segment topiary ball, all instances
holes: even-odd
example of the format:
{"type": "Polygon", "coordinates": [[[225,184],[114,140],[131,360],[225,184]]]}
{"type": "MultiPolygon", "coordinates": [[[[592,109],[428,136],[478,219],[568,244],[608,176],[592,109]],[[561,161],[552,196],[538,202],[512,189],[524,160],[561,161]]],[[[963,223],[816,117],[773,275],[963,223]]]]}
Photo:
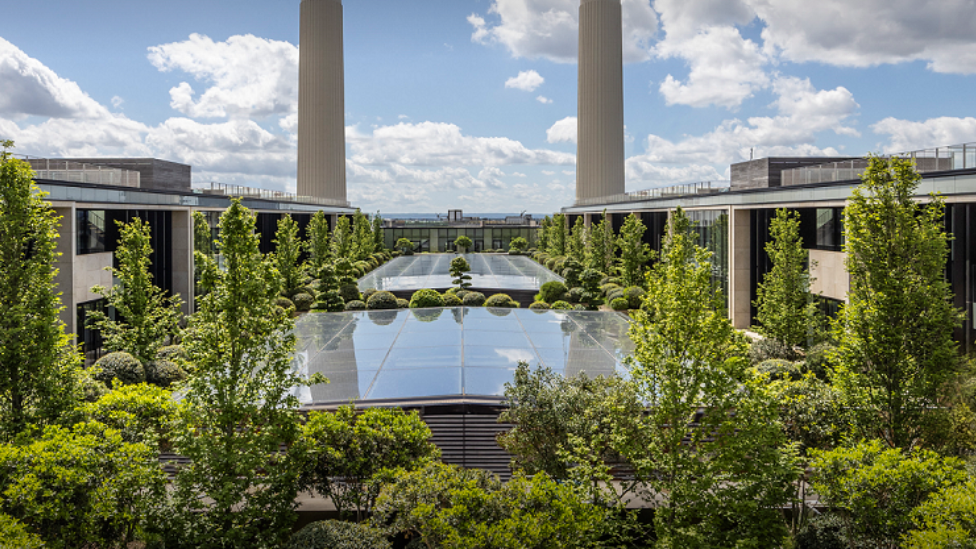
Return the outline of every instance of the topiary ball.
{"type": "Polygon", "coordinates": [[[748,353],[749,358],[753,365],[757,365],[768,360],[777,359],[792,361],[796,355],[795,351],[784,343],[776,339],[767,337],[753,342],[750,346],[748,353]]]}
{"type": "Polygon", "coordinates": [[[799,380],[802,376],[799,368],[791,362],[780,359],[771,359],[762,362],[756,366],[758,372],[768,374],[771,380],[784,380],[789,379],[794,381],[799,380]]]}
{"type": "Polygon", "coordinates": [[[295,311],[296,307],[295,303],[291,299],[284,297],[278,297],[275,301],[276,305],[284,310],[289,311],[295,311]]]}
{"type": "Polygon", "coordinates": [[[358,523],[334,520],[327,520],[312,523],[293,534],[283,549],[389,549],[391,545],[383,531],[364,523],[358,523]]]}
{"type": "Polygon", "coordinates": [[[611,302],[616,299],[622,298],[627,299],[624,296],[624,290],[619,288],[613,290],[607,294],[607,300],[611,302]]]}
{"type": "Polygon", "coordinates": [[[95,378],[100,381],[111,387],[113,380],[117,379],[125,385],[143,383],[146,379],[146,375],[144,367],[135,357],[128,353],[122,352],[114,352],[101,357],[95,364],[97,371],[95,378]]]}
{"type": "Polygon", "coordinates": [[[311,307],[315,301],[315,299],[311,294],[307,293],[300,293],[295,295],[292,299],[295,305],[295,310],[302,312],[307,312],[311,307]]]}
{"type": "Polygon", "coordinates": [[[370,298],[371,297],[378,292],[378,290],[374,288],[366,288],[368,289],[362,291],[362,300],[368,303],[368,302],[370,298]]]}
{"type": "Polygon", "coordinates": [[[646,292],[640,287],[636,286],[632,286],[625,289],[622,296],[627,300],[630,309],[637,309],[641,307],[646,292]]]}
{"type": "Polygon", "coordinates": [[[530,310],[541,311],[549,310],[550,308],[549,304],[541,301],[533,302],[529,307],[530,310]]]}
{"type": "Polygon", "coordinates": [[[400,309],[405,309],[409,308],[409,301],[405,299],[401,298],[397,298],[396,302],[397,304],[397,308],[400,309]]]}
{"type": "Polygon", "coordinates": [[[494,294],[486,300],[484,304],[486,307],[507,308],[518,308],[518,303],[513,300],[508,294],[494,294]]]}
{"type": "Polygon", "coordinates": [[[188,356],[182,345],[172,345],[160,348],[156,354],[157,359],[178,363],[188,361],[188,356]]]}
{"type": "Polygon", "coordinates": [[[588,309],[586,306],[581,304],[578,304],[573,306],[572,310],[577,311],[587,311],[588,309]]]}
{"type": "Polygon", "coordinates": [[[467,307],[479,307],[485,305],[486,299],[483,293],[477,292],[468,292],[462,300],[463,305],[467,307]]]}
{"type": "Polygon", "coordinates": [[[345,311],[361,311],[366,310],[367,306],[363,301],[359,300],[353,300],[345,303],[345,311]]]}
{"type": "Polygon", "coordinates": [[[578,288],[573,288],[568,291],[565,297],[565,301],[572,303],[578,303],[582,301],[584,293],[584,289],[580,287],[576,287],[578,288]]]}
{"type": "Polygon", "coordinates": [[[301,293],[306,293],[314,296],[315,289],[310,285],[304,285],[293,289],[289,292],[289,296],[293,301],[295,296],[301,293]]]}
{"type": "Polygon", "coordinates": [[[357,284],[347,284],[340,287],[339,292],[340,297],[346,302],[361,300],[361,295],[358,288],[357,284]]]}
{"type": "Polygon", "coordinates": [[[164,388],[168,388],[175,383],[185,380],[187,376],[186,372],[179,366],[172,362],[164,360],[157,360],[150,363],[145,367],[146,381],[151,384],[164,388]]]}
{"type": "Polygon", "coordinates": [[[444,307],[458,307],[463,305],[463,300],[455,294],[450,294],[443,296],[444,307]]]}
{"type": "Polygon", "coordinates": [[[465,296],[472,292],[469,290],[458,290],[454,292],[453,292],[459,299],[463,300],[465,296]]]}
{"type": "Polygon", "coordinates": [[[563,299],[568,291],[567,285],[559,281],[549,281],[542,285],[539,292],[535,297],[537,301],[541,301],[550,304],[563,299]]]}
{"type": "Polygon", "coordinates": [[[623,297],[619,297],[612,300],[610,304],[611,308],[615,311],[621,311],[629,309],[629,303],[627,299],[623,297]]]}
{"type": "Polygon", "coordinates": [[[551,309],[556,310],[571,310],[573,306],[569,303],[565,301],[557,301],[551,305],[551,309]]]}
{"type": "Polygon", "coordinates": [[[394,309],[398,308],[396,296],[388,291],[377,291],[370,296],[367,302],[367,309],[372,310],[394,309]]]}
{"type": "Polygon", "coordinates": [[[421,289],[414,293],[411,298],[409,305],[410,308],[421,308],[440,307],[444,306],[444,301],[442,296],[436,290],[430,289],[421,289]]]}

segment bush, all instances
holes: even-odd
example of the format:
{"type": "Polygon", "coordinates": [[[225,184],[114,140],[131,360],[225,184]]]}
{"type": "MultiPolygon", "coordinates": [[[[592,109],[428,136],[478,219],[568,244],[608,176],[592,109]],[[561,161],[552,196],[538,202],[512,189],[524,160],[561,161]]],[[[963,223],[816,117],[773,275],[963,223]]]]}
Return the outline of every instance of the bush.
{"type": "Polygon", "coordinates": [[[82,405],[78,409],[88,421],[94,421],[116,430],[121,434],[123,440],[130,443],[145,442],[152,445],[167,438],[171,429],[171,425],[177,410],[177,403],[170,392],[159,387],[147,384],[137,384],[121,387],[107,394],[95,402],[82,405]]]}
{"type": "Polygon", "coordinates": [[[368,303],[370,297],[378,292],[378,290],[374,288],[366,288],[368,289],[362,291],[362,300],[368,303]]]}
{"type": "Polygon", "coordinates": [[[160,348],[157,352],[156,357],[157,359],[182,364],[188,360],[188,356],[182,345],[177,344],[160,348]]]}
{"type": "Polygon", "coordinates": [[[615,311],[621,311],[629,309],[629,303],[627,299],[623,297],[618,297],[611,300],[610,307],[615,311]]]}
{"type": "Polygon", "coordinates": [[[530,310],[550,310],[550,305],[542,301],[533,302],[529,307],[530,310]]]}
{"type": "Polygon", "coordinates": [[[472,292],[469,290],[457,290],[451,293],[463,301],[464,297],[470,293],[472,292]]]}
{"type": "Polygon", "coordinates": [[[44,546],[43,540],[30,532],[20,523],[13,518],[4,514],[0,514],[0,549],[42,549],[44,546]]]}
{"type": "Polygon", "coordinates": [[[609,295],[611,291],[622,288],[618,285],[613,283],[606,283],[599,286],[601,293],[605,296],[609,295]]]}
{"type": "Polygon", "coordinates": [[[572,306],[572,310],[577,311],[587,311],[588,309],[585,305],[579,304],[572,306]]]}
{"type": "Polygon", "coordinates": [[[518,303],[513,300],[508,294],[494,294],[486,300],[484,304],[486,307],[509,308],[518,308],[518,303]]]}
{"type": "Polygon", "coordinates": [[[624,289],[623,297],[628,301],[629,309],[638,309],[642,306],[643,299],[646,294],[642,287],[634,286],[624,289]]]}
{"type": "Polygon", "coordinates": [[[295,309],[300,312],[307,312],[311,308],[315,301],[315,298],[311,294],[307,293],[300,293],[293,296],[293,301],[295,305],[295,309]]]}
{"type": "Polygon", "coordinates": [[[786,380],[797,381],[803,376],[799,369],[794,363],[780,359],[771,359],[762,362],[756,366],[756,370],[760,373],[767,374],[771,380],[786,380]]]}
{"type": "Polygon", "coordinates": [[[571,304],[565,301],[558,301],[551,305],[551,309],[556,310],[570,310],[574,307],[571,304]]]}
{"type": "Polygon", "coordinates": [[[607,301],[611,302],[617,299],[622,299],[626,300],[623,289],[617,288],[607,294],[607,301]]]}
{"type": "Polygon", "coordinates": [[[766,338],[753,341],[749,349],[748,356],[753,365],[757,365],[768,360],[777,359],[791,361],[796,358],[796,353],[784,343],[778,340],[771,338],[766,338]]]}
{"type": "MultiPolygon", "coordinates": [[[[828,513],[809,518],[797,534],[794,545],[794,549],[849,549],[849,545],[843,534],[843,520],[835,514],[828,513]]],[[[854,545],[859,549],[864,546],[854,545]]]]}
{"type": "Polygon", "coordinates": [[[372,310],[377,310],[394,309],[398,308],[396,296],[390,292],[386,291],[379,291],[371,294],[367,301],[367,309],[372,310]]]}
{"type": "Polygon", "coordinates": [[[361,295],[358,288],[357,284],[345,284],[340,287],[339,292],[340,297],[346,302],[361,300],[361,295]]]}
{"type": "Polygon", "coordinates": [[[98,371],[95,367],[81,370],[78,379],[79,388],[81,393],[80,397],[85,402],[95,402],[110,391],[104,382],[97,380],[95,377],[98,371]]]}
{"type": "Polygon", "coordinates": [[[397,298],[396,301],[397,305],[397,309],[405,309],[409,308],[409,301],[403,298],[397,298]]]}
{"type": "Polygon", "coordinates": [[[384,532],[367,524],[330,520],[311,523],[292,535],[284,549],[384,549],[392,547],[384,532]]]}
{"type": "Polygon", "coordinates": [[[545,266],[548,270],[553,271],[555,268],[556,262],[561,258],[557,257],[551,257],[545,261],[545,266]]]}
{"type": "Polygon", "coordinates": [[[367,309],[366,305],[363,301],[359,300],[353,300],[345,303],[345,311],[362,311],[367,309]]]}
{"type": "Polygon", "coordinates": [[[580,303],[583,298],[585,290],[580,287],[569,289],[566,295],[565,300],[571,303],[580,303]]]}
{"type": "Polygon", "coordinates": [[[455,294],[448,294],[443,297],[444,306],[449,307],[458,307],[463,305],[463,300],[455,294]]]}
{"type": "Polygon", "coordinates": [[[541,286],[540,291],[535,297],[536,301],[544,302],[550,304],[563,299],[568,290],[567,286],[563,282],[557,281],[550,281],[545,283],[541,286]]]}
{"type": "Polygon", "coordinates": [[[486,297],[482,293],[478,292],[470,292],[462,298],[463,305],[467,307],[479,307],[484,305],[486,301],[486,297]]]}
{"type": "Polygon", "coordinates": [[[436,290],[430,289],[422,289],[413,294],[409,303],[409,308],[421,308],[440,307],[444,306],[444,302],[443,298],[436,290]]]}
{"type": "Polygon", "coordinates": [[[114,379],[118,379],[122,383],[127,385],[141,383],[146,380],[146,374],[143,365],[134,357],[131,354],[123,352],[110,353],[100,358],[95,364],[97,371],[95,378],[100,381],[111,387],[114,379]]]}
{"type": "Polygon", "coordinates": [[[288,292],[288,296],[294,299],[294,295],[295,296],[302,293],[306,293],[314,296],[314,288],[310,285],[304,285],[293,289],[288,292]]]}
{"type": "Polygon", "coordinates": [[[831,356],[835,349],[833,345],[827,342],[822,342],[810,348],[807,352],[805,363],[805,369],[810,372],[814,373],[819,379],[827,380],[827,373],[831,360],[831,356]]]}
{"type": "Polygon", "coordinates": [[[145,366],[146,381],[151,384],[163,388],[168,388],[175,383],[183,381],[187,378],[187,374],[178,364],[165,360],[157,360],[150,363],[145,366]]]}
{"type": "Polygon", "coordinates": [[[913,515],[917,528],[909,533],[905,539],[905,549],[920,549],[951,548],[970,549],[976,546],[976,491],[976,478],[970,478],[966,483],[951,487],[932,496],[914,510],[913,515]]]}

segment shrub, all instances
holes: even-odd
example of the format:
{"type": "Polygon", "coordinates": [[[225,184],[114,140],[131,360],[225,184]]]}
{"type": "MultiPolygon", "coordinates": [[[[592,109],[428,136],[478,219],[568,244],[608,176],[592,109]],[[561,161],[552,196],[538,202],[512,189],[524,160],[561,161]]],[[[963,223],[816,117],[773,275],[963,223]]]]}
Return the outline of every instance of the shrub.
{"type": "Polygon", "coordinates": [[[550,310],[550,305],[542,301],[533,302],[529,307],[530,310],[550,310]]]}
{"type": "Polygon", "coordinates": [[[552,304],[551,309],[556,310],[570,310],[574,307],[571,304],[565,301],[558,301],[552,304]]]}
{"type": "Polygon", "coordinates": [[[344,303],[337,290],[333,289],[318,293],[316,299],[312,306],[312,310],[318,311],[337,312],[344,310],[344,303]]]}
{"type": "Polygon", "coordinates": [[[134,357],[131,354],[123,352],[110,353],[100,358],[95,364],[97,371],[95,378],[111,387],[113,379],[117,379],[124,384],[135,384],[144,382],[146,378],[145,370],[142,364],[134,357]]]}
{"type": "Polygon", "coordinates": [[[311,294],[307,293],[300,293],[293,296],[293,301],[295,305],[295,309],[300,312],[307,312],[315,302],[315,298],[311,294]]]}
{"type": "Polygon", "coordinates": [[[753,341],[749,349],[748,356],[753,365],[757,365],[768,360],[777,359],[791,361],[796,358],[796,353],[781,341],[770,338],[765,338],[759,340],[753,341]]]}
{"type": "Polygon", "coordinates": [[[457,290],[453,292],[453,295],[457,296],[459,299],[463,300],[465,296],[472,292],[469,290],[457,290]]]}
{"type": "Polygon", "coordinates": [[[794,363],[781,359],[772,359],[761,362],[756,366],[756,370],[760,373],[767,374],[771,380],[785,380],[798,381],[802,376],[800,370],[794,363]]]}
{"type": "Polygon", "coordinates": [[[173,362],[165,360],[157,360],[149,363],[145,367],[146,381],[151,384],[163,388],[167,388],[176,383],[187,379],[187,373],[177,364],[173,362]]]}
{"type": "Polygon", "coordinates": [[[157,352],[156,357],[158,359],[173,362],[179,364],[185,363],[188,359],[188,355],[182,345],[177,344],[160,348],[157,352]]]}
{"type": "Polygon", "coordinates": [[[617,277],[611,277],[609,278],[608,279],[608,283],[613,284],[618,286],[622,286],[622,282],[621,278],[617,277]]]}
{"type": "Polygon", "coordinates": [[[625,289],[622,296],[627,300],[630,309],[638,309],[642,306],[643,299],[646,293],[640,286],[632,286],[625,289]]]}
{"type": "Polygon", "coordinates": [[[448,294],[443,297],[444,306],[449,307],[458,307],[463,305],[463,300],[455,294],[448,294]]]}
{"type": "Polygon", "coordinates": [[[466,294],[462,300],[464,306],[469,307],[479,307],[485,305],[486,301],[485,295],[479,292],[470,292],[466,294]]]}
{"type": "Polygon", "coordinates": [[[396,301],[397,305],[397,309],[405,309],[409,308],[409,301],[403,298],[397,298],[396,301]]]}
{"type": "Polygon", "coordinates": [[[616,288],[607,294],[607,300],[611,302],[617,299],[624,299],[626,302],[626,298],[624,296],[624,290],[620,288],[616,288]]]}
{"type": "Polygon", "coordinates": [[[541,286],[540,291],[535,297],[536,301],[541,301],[550,304],[563,299],[568,290],[567,286],[563,282],[557,281],[550,281],[545,283],[541,286]]]}
{"type": "Polygon", "coordinates": [[[123,440],[130,443],[145,442],[151,446],[168,437],[177,408],[177,403],[170,392],[159,387],[147,384],[135,384],[121,387],[107,394],[95,402],[82,405],[78,409],[87,420],[94,421],[116,430],[121,434],[123,440]]]}
{"type": "Polygon", "coordinates": [[[612,291],[620,288],[620,286],[616,284],[610,283],[600,284],[599,288],[602,294],[606,297],[612,291]]]}
{"type": "Polygon", "coordinates": [[[362,300],[368,303],[369,300],[371,296],[378,292],[378,290],[374,288],[366,288],[368,289],[362,291],[362,300]]]}
{"type": "Polygon", "coordinates": [[[579,304],[572,306],[572,310],[577,311],[587,311],[588,309],[585,305],[579,304]]]}
{"type": "Polygon", "coordinates": [[[484,304],[486,307],[509,308],[518,308],[518,303],[513,300],[508,294],[494,294],[486,300],[484,304]]]}
{"type": "Polygon", "coordinates": [[[623,297],[618,297],[611,300],[610,307],[615,311],[621,311],[629,309],[629,303],[627,299],[623,297]]]}
{"type": "Polygon", "coordinates": [[[366,305],[363,301],[359,300],[353,300],[345,303],[345,311],[362,311],[367,309],[366,305]]]}
{"type": "Polygon", "coordinates": [[[276,306],[280,307],[285,314],[289,315],[297,310],[295,305],[293,301],[286,297],[278,297],[275,301],[276,306]]]}
{"type": "Polygon", "coordinates": [[[379,291],[374,293],[368,298],[367,305],[367,309],[371,310],[390,309],[394,309],[398,308],[396,296],[388,291],[379,291]]]}
{"type": "Polygon", "coordinates": [[[109,390],[105,383],[96,379],[97,369],[93,367],[81,370],[78,379],[81,399],[85,402],[94,402],[109,392],[109,390]]]}
{"type": "Polygon", "coordinates": [[[514,252],[515,254],[519,254],[525,251],[528,246],[528,241],[523,237],[515,237],[510,242],[510,252],[514,252]]]}
{"type": "Polygon", "coordinates": [[[421,289],[414,293],[411,298],[409,305],[410,308],[421,308],[440,307],[444,306],[444,302],[443,298],[436,290],[430,289],[421,289]]]}
{"type": "Polygon", "coordinates": [[[314,296],[314,288],[310,285],[304,285],[293,289],[288,293],[290,298],[294,299],[294,295],[295,296],[301,293],[306,293],[314,296]]]}
{"type": "Polygon", "coordinates": [[[557,262],[559,258],[557,257],[551,257],[545,261],[545,266],[548,270],[553,271],[557,262]]]}
{"type": "Polygon", "coordinates": [[[283,549],[386,549],[392,547],[384,532],[365,523],[357,523],[333,520],[327,520],[312,523],[293,534],[283,549]]]}
{"type": "Polygon", "coordinates": [[[930,497],[912,512],[917,528],[909,533],[905,539],[905,549],[920,549],[951,548],[970,549],[976,546],[976,482],[976,478],[970,478],[966,483],[951,487],[930,497]]]}
{"type": "MultiPolygon", "coordinates": [[[[795,549],[849,549],[850,545],[844,537],[842,518],[832,512],[811,517],[806,521],[797,534],[794,545],[795,549]]],[[[857,544],[854,548],[863,549],[863,545],[857,544]]]]}
{"type": "Polygon", "coordinates": [[[827,380],[827,373],[831,360],[831,354],[835,351],[835,347],[828,342],[822,342],[810,348],[807,353],[805,361],[805,369],[810,372],[814,373],[819,379],[827,380]]]}
{"type": "Polygon", "coordinates": [[[15,519],[5,514],[0,514],[0,549],[42,549],[44,545],[43,541],[37,536],[31,533],[19,522],[15,519]]]}
{"type": "Polygon", "coordinates": [[[580,287],[569,289],[566,295],[565,300],[571,303],[580,303],[583,298],[585,290],[580,287]]]}
{"type": "Polygon", "coordinates": [[[340,297],[346,302],[361,300],[361,295],[358,288],[357,284],[345,284],[340,287],[339,292],[340,297]]]}

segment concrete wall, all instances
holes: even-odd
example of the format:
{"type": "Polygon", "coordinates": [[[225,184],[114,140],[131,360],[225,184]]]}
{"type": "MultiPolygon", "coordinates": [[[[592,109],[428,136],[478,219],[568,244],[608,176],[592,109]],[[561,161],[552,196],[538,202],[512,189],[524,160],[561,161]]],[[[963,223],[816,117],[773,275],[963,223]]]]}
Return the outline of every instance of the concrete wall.
{"type": "Polygon", "coordinates": [[[732,209],[730,213],[729,242],[730,255],[729,276],[729,312],[734,328],[745,329],[750,327],[752,323],[751,312],[751,277],[750,252],[751,234],[750,211],[742,209],[732,209]]]}
{"type": "Polygon", "coordinates": [[[185,191],[191,190],[192,166],[184,164],[151,158],[71,158],[70,161],[140,172],[140,187],[146,189],[185,191]]]}
{"type": "Polygon", "coordinates": [[[183,301],[183,313],[188,315],[193,312],[195,282],[194,277],[194,264],[193,219],[190,211],[173,211],[172,216],[171,240],[172,256],[172,282],[173,294],[179,294],[183,301]]]}
{"type": "Polygon", "coordinates": [[[846,253],[811,249],[809,253],[811,276],[815,278],[811,284],[812,293],[839,300],[846,301],[850,286],[850,277],[846,270],[845,263],[846,253]]]}

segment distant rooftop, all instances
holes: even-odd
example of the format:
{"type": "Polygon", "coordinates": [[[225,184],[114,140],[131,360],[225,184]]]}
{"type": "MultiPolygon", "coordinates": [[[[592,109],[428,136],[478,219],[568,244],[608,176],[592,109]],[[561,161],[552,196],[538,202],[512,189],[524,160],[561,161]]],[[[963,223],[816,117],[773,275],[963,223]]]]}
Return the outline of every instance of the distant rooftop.
{"type": "Polygon", "coordinates": [[[577,200],[574,206],[582,206],[623,203],[640,201],[659,198],[667,198],[692,195],[715,194],[730,191],[730,181],[701,181],[664,187],[660,187],[614,195],[606,197],[599,197],[577,200]]]}
{"type": "MultiPolygon", "coordinates": [[[[976,142],[918,150],[892,154],[883,156],[905,158],[913,160],[919,173],[927,173],[976,168],[976,142]]],[[[867,157],[824,163],[782,171],[782,185],[787,186],[858,180],[866,169],[869,161],[867,157]]]]}
{"type": "Polygon", "coordinates": [[[291,202],[304,204],[339,207],[347,208],[351,206],[348,201],[298,195],[293,193],[235,185],[230,185],[217,182],[197,183],[192,190],[205,194],[261,199],[279,202],[291,202]]]}

